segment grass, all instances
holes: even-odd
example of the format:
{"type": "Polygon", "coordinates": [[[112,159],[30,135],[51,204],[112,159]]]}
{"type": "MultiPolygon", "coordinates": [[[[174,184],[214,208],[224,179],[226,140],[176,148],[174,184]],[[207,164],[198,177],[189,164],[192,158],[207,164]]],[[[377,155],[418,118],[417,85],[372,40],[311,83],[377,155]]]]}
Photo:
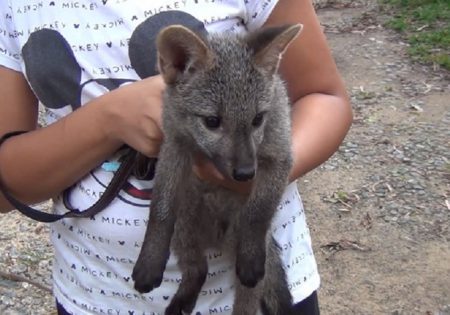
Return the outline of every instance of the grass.
{"type": "Polygon", "coordinates": [[[437,64],[450,71],[450,0],[379,0],[383,10],[393,17],[385,25],[403,34],[410,45],[408,52],[416,60],[427,63],[437,64]]]}

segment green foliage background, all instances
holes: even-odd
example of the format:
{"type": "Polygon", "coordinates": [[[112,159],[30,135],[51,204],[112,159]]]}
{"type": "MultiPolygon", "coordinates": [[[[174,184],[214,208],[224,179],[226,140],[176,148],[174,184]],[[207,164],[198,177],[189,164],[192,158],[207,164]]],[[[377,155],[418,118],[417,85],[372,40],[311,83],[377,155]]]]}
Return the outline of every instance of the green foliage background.
{"type": "Polygon", "coordinates": [[[412,57],[418,61],[437,64],[446,69],[450,70],[450,0],[380,0],[382,10],[392,16],[387,25],[389,27],[398,31],[404,35],[410,45],[409,52],[412,57]]]}

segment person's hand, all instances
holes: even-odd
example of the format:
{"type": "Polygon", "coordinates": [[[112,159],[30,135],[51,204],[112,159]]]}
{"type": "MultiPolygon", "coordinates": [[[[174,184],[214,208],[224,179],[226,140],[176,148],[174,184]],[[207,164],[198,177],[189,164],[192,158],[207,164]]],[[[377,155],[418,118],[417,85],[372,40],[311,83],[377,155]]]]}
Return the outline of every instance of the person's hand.
{"type": "Polygon", "coordinates": [[[162,96],[165,86],[161,76],[157,75],[146,79],[129,84],[111,92],[110,95],[114,101],[106,111],[105,120],[105,128],[108,128],[110,136],[119,141],[126,144],[147,156],[154,157],[158,155],[163,136],[161,129],[162,96]]]}
{"type": "Polygon", "coordinates": [[[242,182],[236,181],[222,174],[214,165],[208,158],[201,154],[197,154],[194,159],[193,171],[199,179],[212,184],[221,186],[230,190],[243,194],[248,195],[251,191],[253,182],[251,181],[242,182]]]}

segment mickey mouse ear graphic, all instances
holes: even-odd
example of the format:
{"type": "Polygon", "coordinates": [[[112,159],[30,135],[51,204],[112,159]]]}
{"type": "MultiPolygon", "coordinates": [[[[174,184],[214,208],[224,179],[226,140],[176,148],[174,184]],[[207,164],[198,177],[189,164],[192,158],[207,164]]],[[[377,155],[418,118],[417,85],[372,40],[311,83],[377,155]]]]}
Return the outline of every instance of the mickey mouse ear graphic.
{"type": "MultiPolygon", "coordinates": [[[[35,94],[46,107],[54,109],[60,109],[70,104],[74,111],[81,106],[81,91],[83,87],[81,83],[82,71],[68,42],[59,32],[49,29],[41,29],[31,34],[27,42],[22,49],[22,53],[29,82],[35,94]]],[[[138,26],[131,36],[129,46],[129,56],[131,64],[141,79],[158,74],[156,67],[157,55],[155,40],[160,30],[168,25],[180,24],[190,29],[202,37],[208,35],[204,24],[188,13],[177,11],[166,11],[152,16],[138,26]]],[[[95,79],[96,82],[112,90],[124,82],[131,81],[124,79],[111,79],[95,79]]]]}
{"type": "Polygon", "coordinates": [[[156,39],[159,31],[165,27],[176,24],[185,26],[197,34],[206,37],[207,33],[206,29],[203,23],[191,15],[181,11],[164,11],[149,18],[138,26],[133,33],[130,39],[129,46],[129,56],[132,66],[141,79],[158,74],[157,67],[157,58],[156,39]]]}
{"type": "Polygon", "coordinates": [[[26,68],[26,74],[35,94],[46,107],[57,109],[70,105],[75,109],[81,106],[81,90],[80,83],[82,71],[75,58],[72,50],[69,44],[59,32],[49,29],[42,29],[31,34],[27,42],[22,49],[22,53],[26,68]]]}

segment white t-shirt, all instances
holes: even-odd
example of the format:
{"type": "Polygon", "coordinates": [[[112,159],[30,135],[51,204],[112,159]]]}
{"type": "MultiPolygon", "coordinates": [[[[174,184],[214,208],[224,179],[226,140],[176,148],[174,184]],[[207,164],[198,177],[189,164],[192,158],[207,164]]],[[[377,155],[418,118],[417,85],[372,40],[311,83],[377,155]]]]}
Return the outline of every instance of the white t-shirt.
{"type": "MultiPolygon", "coordinates": [[[[151,0],[79,0],[1,0],[0,5],[0,65],[25,73],[32,88],[46,109],[46,119],[49,124],[78,108],[90,100],[121,85],[140,79],[139,72],[131,66],[130,55],[146,57],[146,52],[130,46],[129,41],[136,27],[158,12],[176,10],[185,11],[204,23],[209,32],[244,32],[260,28],[276,4],[277,0],[151,0]]],[[[51,237],[55,252],[53,279],[55,296],[68,312],[76,314],[161,314],[176,291],[180,280],[175,257],[170,258],[161,287],[148,294],[140,294],[134,290],[130,276],[144,236],[151,196],[152,181],[140,181],[132,178],[109,207],[91,219],[65,219],[51,225],[51,237]]],[[[282,255],[294,301],[299,302],[319,287],[319,278],[301,200],[294,182],[287,187],[273,223],[274,236],[282,248],[282,255]]],[[[232,314],[234,268],[219,251],[208,252],[209,272],[193,314],[232,314]]],[[[80,209],[86,209],[98,199],[113,176],[113,172],[99,167],[88,174],[72,189],[70,198],[72,205],[80,209]]],[[[54,213],[62,213],[66,211],[59,197],[54,203],[54,213]]]]}

